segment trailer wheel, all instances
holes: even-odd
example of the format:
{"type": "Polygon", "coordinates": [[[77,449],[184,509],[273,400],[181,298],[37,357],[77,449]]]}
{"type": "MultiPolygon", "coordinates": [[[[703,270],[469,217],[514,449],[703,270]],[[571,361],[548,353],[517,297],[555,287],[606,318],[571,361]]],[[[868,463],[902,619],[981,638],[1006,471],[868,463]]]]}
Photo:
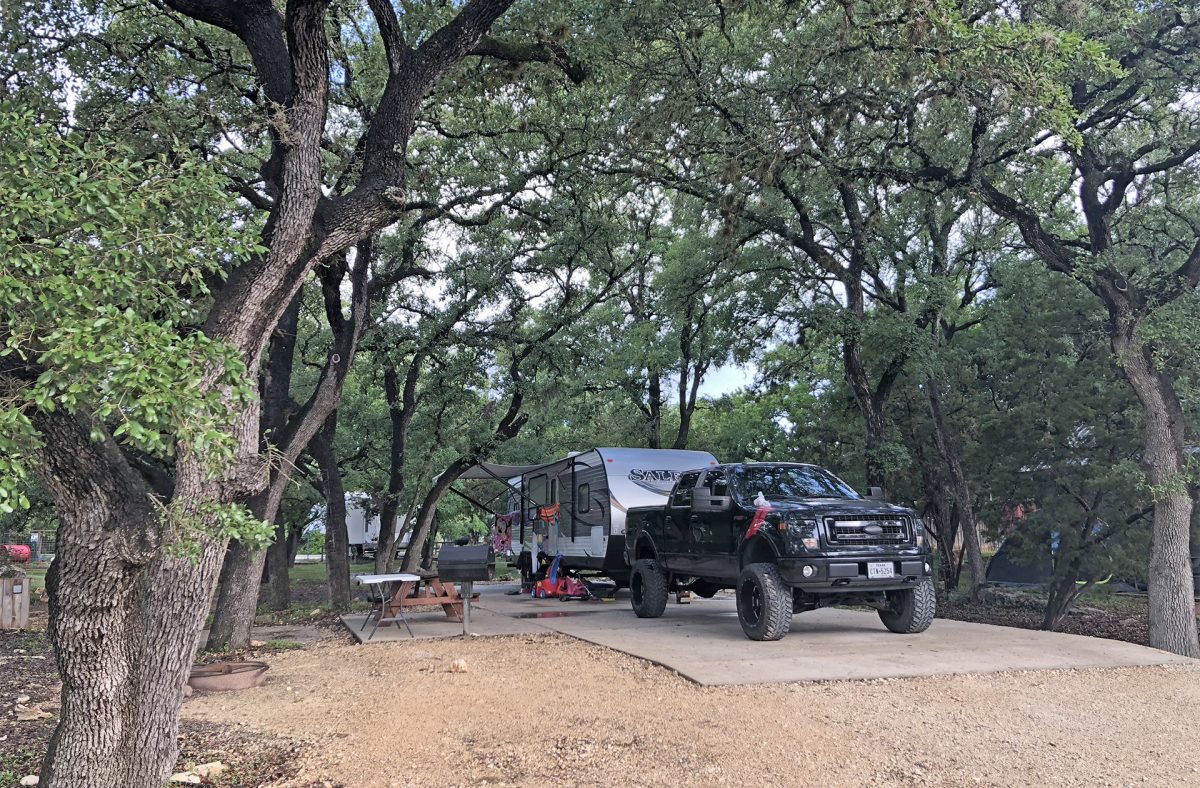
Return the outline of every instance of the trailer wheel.
{"type": "Polygon", "coordinates": [[[793,596],[790,588],[784,584],[776,566],[769,563],[753,563],[744,568],[738,580],[736,590],[737,610],[739,621],[747,638],[758,641],[773,641],[781,639],[790,629],[793,606],[793,596]]]}
{"type": "Polygon", "coordinates": [[[632,608],[639,618],[658,618],[664,613],[668,599],[668,578],[655,559],[643,559],[635,562],[630,577],[629,584],[632,608]]]}
{"type": "Polygon", "coordinates": [[[925,631],[933,621],[936,610],[936,593],[931,579],[924,579],[915,588],[885,592],[891,609],[879,610],[880,619],[891,632],[902,634],[917,634],[925,631]]]}

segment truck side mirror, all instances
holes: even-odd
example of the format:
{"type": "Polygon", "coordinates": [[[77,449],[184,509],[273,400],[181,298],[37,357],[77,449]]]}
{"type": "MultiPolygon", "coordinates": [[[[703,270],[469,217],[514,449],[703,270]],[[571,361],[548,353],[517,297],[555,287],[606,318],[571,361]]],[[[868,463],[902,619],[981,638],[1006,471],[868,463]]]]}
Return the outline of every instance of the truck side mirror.
{"type": "Polygon", "coordinates": [[[728,483],[724,481],[717,481],[713,483],[712,494],[715,497],[723,497],[728,495],[728,483]]]}
{"type": "Polygon", "coordinates": [[[878,486],[870,486],[870,492],[867,498],[878,500],[884,500],[884,492],[882,488],[878,486]]]}

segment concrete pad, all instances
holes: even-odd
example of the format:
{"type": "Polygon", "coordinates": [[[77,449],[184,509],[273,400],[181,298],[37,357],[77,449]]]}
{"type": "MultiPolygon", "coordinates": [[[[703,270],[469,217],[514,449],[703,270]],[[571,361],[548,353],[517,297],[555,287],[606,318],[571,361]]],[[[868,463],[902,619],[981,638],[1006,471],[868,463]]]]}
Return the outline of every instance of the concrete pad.
{"type": "Polygon", "coordinates": [[[1190,659],[1126,642],[939,619],[922,635],[904,636],[888,632],[874,613],[827,608],[794,616],[790,635],[777,642],[757,642],[746,639],[738,623],[732,595],[722,594],[711,600],[697,599],[686,605],[671,604],[661,619],[637,619],[624,596],[615,602],[565,602],[504,595],[494,586],[485,588],[475,610],[482,609],[652,661],[703,685],[721,685],[923,676],[1011,671],[1192,663],[1190,659]]]}

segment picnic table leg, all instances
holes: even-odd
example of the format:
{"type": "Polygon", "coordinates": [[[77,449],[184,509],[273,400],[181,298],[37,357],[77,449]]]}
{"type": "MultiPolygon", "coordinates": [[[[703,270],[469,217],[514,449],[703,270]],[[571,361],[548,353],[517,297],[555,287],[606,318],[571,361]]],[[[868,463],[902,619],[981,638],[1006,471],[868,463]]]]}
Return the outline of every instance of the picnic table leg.
{"type": "Polygon", "coordinates": [[[402,581],[393,585],[391,598],[386,605],[387,617],[394,617],[403,613],[403,601],[411,592],[415,584],[413,581],[402,581]]]}
{"type": "Polygon", "coordinates": [[[446,616],[457,622],[461,622],[463,618],[461,597],[453,583],[449,583],[433,577],[429,583],[439,598],[446,600],[441,603],[446,616]]]}

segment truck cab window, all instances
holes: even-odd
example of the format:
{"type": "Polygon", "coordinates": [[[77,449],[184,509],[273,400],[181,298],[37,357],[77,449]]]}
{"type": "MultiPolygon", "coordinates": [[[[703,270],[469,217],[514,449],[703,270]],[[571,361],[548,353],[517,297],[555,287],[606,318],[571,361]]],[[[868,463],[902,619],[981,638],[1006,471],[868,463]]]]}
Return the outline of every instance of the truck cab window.
{"type": "Polygon", "coordinates": [[[671,501],[671,505],[676,506],[691,506],[693,495],[693,490],[699,478],[699,472],[688,472],[680,475],[671,501]]]}
{"type": "Polygon", "coordinates": [[[773,465],[765,464],[745,466],[736,471],[733,478],[735,493],[739,500],[748,505],[761,494],[767,499],[794,498],[824,498],[857,500],[861,497],[846,483],[826,470],[815,466],[793,465],[773,465]]]}
{"type": "Polygon", "coordinates": [[[703,486],[712,497],[723,497],[729,495],[726,473],[724,469],[708,471],[703,486]]]}

